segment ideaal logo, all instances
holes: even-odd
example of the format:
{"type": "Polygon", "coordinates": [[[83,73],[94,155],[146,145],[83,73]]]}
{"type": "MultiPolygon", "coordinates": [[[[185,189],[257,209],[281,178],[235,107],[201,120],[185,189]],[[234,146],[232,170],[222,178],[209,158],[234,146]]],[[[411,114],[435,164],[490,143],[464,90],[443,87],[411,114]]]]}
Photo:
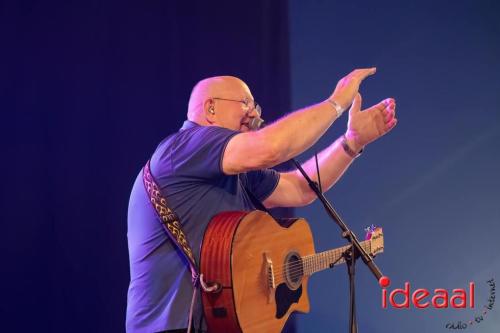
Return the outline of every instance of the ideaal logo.
{"type": "MultiPolygon", "coordinates": [[[[453,289],[450,299],[450,293],[445,289],[435,289],[429,302],[428,297],[432,294],[428,289],[422,288],[416,289],[412,294],[410,283],[406,281],[404,289],[395,289],[390,292],[389,297],[389,301],[391,306],[398,309],[405,308],[410,308],[410,299],[414,307],[421,309],[426,308],[432,305],[436,309],[452,307],[455,308],[465,308],[467,307],[474,308],[475,288],[475,283],[470,281],[468,291],[465,289],[453,289]],[[404,301],[401,303],[397,303],[395,299],[398,294],[404,295],[404,301]]],[[[382,287],[382,307],[387,309],[387,295],[388,293],[386,287],[390,286],[390,279],[387,277],[382,277],[379,282],[382,287]]]]}
{"type": "Polygon", "coordinates": [[[489,297],[486,304],[482,307],[482,311],[479,315],[475,315],[473,319],[465,320],[464,322],[460,321],[456,322],[450,322],[445,325],[446,328],[451,329],[467,329],[467,328],[478,324],[484,320],[489,311],[493,309],[495,301],[495,283],[494,279],[489,279],[487,283],[489,287],[489,297]]]}
{"type": "MultiPolygon", "coordinates": [[[[458,289],[453,289],[450,293],[448,290],[439,288],[432,293],[427,288],[419,288],[412,292],[410,283],[406,282],[404,288],[399,288],[392,290],[389,294],[386,288],[390,286],[391,280],[387,277],[383,277],[378,281],[382,288],[382,308],[387,309],[388,303],[394,308],[400,309],[409,308],[411,303],[416,309],[424,309],[432,306],[437,309],[441,309],[450,307],[458,309],[470,308],[475,309],[475,282],[470,282],[468,288],[458,289]],[[396,302],[396,296],[402,295],[404,300],[400,303],[396,302]]],[[[475,316],[472,320],[448,323],[444,326],[449,329],[465,329],[484,320],[487,313],[492,310],[495,302],[495,283],[493,279],[487,281],[490,291],[487,304],[483,306],[482,314],[475,316]]]]}

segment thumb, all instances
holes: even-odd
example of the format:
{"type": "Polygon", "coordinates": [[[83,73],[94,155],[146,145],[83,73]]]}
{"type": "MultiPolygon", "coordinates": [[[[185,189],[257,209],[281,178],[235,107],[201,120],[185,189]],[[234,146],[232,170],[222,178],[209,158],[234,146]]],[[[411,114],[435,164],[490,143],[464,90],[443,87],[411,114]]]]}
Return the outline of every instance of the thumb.
{"type": "Polygon", "coordinates": [[[349,111],[349,115],[354,115],[352,114],[357,113],[361,111],[362,98],[360,92],[359,94],[358,92],[354,99],[350,109],[349,111]]]}

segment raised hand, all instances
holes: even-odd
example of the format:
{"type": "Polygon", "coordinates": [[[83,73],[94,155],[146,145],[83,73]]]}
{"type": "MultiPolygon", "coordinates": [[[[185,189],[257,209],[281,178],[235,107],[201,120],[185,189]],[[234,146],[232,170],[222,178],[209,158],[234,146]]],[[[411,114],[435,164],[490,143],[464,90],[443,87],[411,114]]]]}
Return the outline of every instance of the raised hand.
{"type": "Polygon", "coordinates": [[[352,103],[354,98],[358,92],[361,82],[367,77],[376,73],[376,67],[371,68],[357,69],[353,71],[346,76],[339,80],[333,93],[330,98],[341,106],[342,110],[345,110],[352,103]]]}
{"type": "Polygon", "coordinates": [[[362,111],[361,110],[362,99],[360,94],[358,93],[355,98],[349,111],[349,117],[346,135],[348,142],[353,150],[358,151],[366,145],[387,133],[395,127],[397,123],[397,120],[395,116],[396,104],[395,100],[392,98],[388,98],[373,106],[362,111]]]}

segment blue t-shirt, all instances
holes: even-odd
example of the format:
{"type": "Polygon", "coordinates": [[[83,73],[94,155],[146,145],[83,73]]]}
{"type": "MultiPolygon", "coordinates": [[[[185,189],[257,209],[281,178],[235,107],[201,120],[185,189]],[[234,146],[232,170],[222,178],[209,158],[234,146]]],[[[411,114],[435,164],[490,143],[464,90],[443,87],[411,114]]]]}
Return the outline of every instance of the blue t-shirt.
{"type": "MultiPolygon", "coordinates": [[[[225,128],[210,126],[200,126],[187,120],[180,131],[168,137],[159,144],[151,159],[151,171],[170,207],[179,217],[198,263],[199,262],[200,248],[205,229],[212,217],[220,212],[234,210],[251,210],[255,209],[247,193],[249,190],[257,198],[262,201],[273,192],[279,182],[279,172],[269,169],[228,176],[223,173],[221,164],[225,148],[231,137],[239,133],[225,128]]],[[[128,213],[128,242],[131,279],[128,292],[126,327],[127,332],[154,332],[184,328],[188,327],[188,317],[192,293],[191,274],[186,261],[170,240],[163,229],[144,189],[141,170],[134,183],[130,197],[128,213]]],[[[194,308],[193,323],[197,329],[200,324],[206,330],[203,320],[200,296],[194,308]]]]}

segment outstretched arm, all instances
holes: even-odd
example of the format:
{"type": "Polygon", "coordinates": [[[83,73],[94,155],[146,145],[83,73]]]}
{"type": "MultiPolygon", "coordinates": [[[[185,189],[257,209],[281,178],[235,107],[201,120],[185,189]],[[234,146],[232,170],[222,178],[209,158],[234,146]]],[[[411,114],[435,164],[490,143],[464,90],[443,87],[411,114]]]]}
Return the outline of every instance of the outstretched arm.
{"type": "MultiPolygon", "coordinates": [[[[236,174],[248,171],[272,167],[298,155],[313,145],[325,132],[331,125],[337,117],[337,112],[330,102],[326,101],[294,112],[258,131],[243,133],[234,136],[229,142],[225,150],[222,162],[224,174],[236,174]],[[252,151],[252,159],[248,155],[248,151],[252,151]]],[[[347,108],[352,102],[358,91],[360,84],[366,77],[375,73],[375,68],[355,70],[340,80],[329,100],[333,101],[343,109],[347,108]]]]}
{"type": "MultiPolygon", "coordinates": [[[[358,93],[349,112],[348,127],[345,136],[346,143],[352,152],[357,153],[366,145],[387,133],[396,125],[395,111],[396,105],[394,99],[389,98],[361,112],[361,97],[358,93]]],[[[269,208],[278,206],[287,207],[304,206],[314,201],[316,196],[298,170],[290,172],[282,173],[277,187],[273,193],[264,201],[264,205],[269,208]]],[[[342,144],[343,137],[341,137],[320,153],[318,159],[322,189],[326,192],[342,176],[354,159],[344,148],[342,144]]],[[[314,157],[301,165],[312,180],[318,182],[315,161],[314,157]]]]}

